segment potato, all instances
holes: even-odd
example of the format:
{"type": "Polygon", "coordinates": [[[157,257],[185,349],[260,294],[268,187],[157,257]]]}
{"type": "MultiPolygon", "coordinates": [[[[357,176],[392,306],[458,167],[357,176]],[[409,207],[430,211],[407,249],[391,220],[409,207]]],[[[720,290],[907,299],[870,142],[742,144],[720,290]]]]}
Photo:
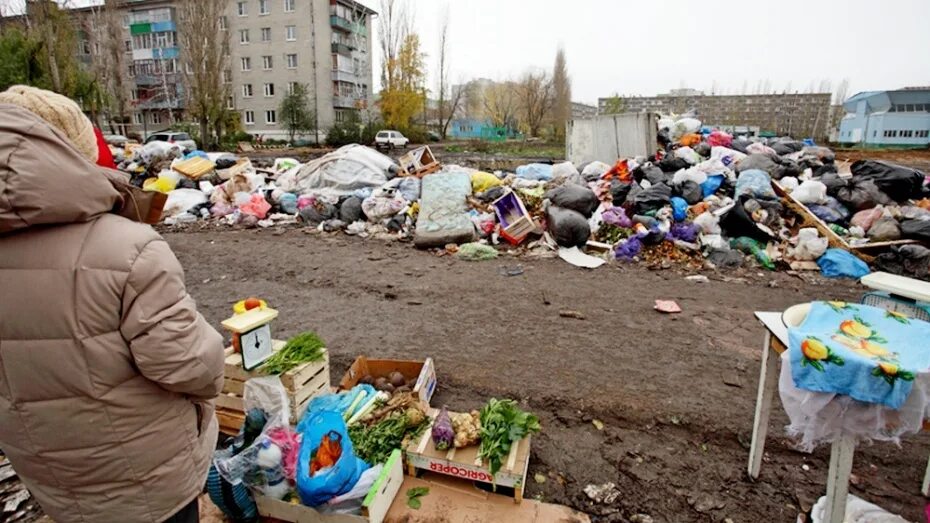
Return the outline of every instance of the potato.
{"type": "Polygon", "coordinates": [[[383,389],[380,389],[391,394],[395,393],[395,387],[390,383],[386,383],[383,389]]]}
{"type": "Polygon", "coordinates": [[[411,388],[405,385],[398,387],[395,389],[395,393],[407,393],[411,392],[411,388]]]}
{"type": "Polygon", "coordinates": [[[403,374],[397,371],[395,371],[389,374],[389,380],[394,387],[399,387],[405,385],[406,380],[403,374]]]}
{"type": "Polygon", "coordinates": [[[359,383],[364,384],[372,385],[375,381],[374,378],[369,374],[364,375],[359,381],[359,383]]]}
{"type": "Polygon", "coordinates": [[[382,391],[386,390],[386,386],[390,385],[386,377],[380,377],[374,380],[374,388],[377,390],[382,391]]]}

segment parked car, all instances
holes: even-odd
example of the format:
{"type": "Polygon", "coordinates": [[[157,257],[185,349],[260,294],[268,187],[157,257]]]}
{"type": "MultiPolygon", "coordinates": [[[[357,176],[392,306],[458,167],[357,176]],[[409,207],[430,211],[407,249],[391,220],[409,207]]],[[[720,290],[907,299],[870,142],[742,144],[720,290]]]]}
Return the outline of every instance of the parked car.
{"type": "Polygon", "coordinates": [[[197,144],[190,136],[188,133],[180,132],[170,132],[166,131],[152,134],[145,141],[146,144],[156,141],[161,141],[179,145],[186,154],[197,149],[197,144]]]}
{"type": "Polygon", "coordinates": [[[104,141],[109,145],[117,147],[123,147],[129,142],[129,138],[125,136],[121,135],[109,134],[111,135],[104,135],[104,141]]]}
{"type": "Polygon", "coordinates": [[[381,149],[392,149],[398,147],[406,148],[409,143],[409,139],[399,132],[391,130],[383,130],[378,132],[375,138],[375,147],[381,149]]]}
{"type": "Polygon", "coordinates": [[[431,130],[432,131],[428,131],[427,135],[428,139],[432,142],[437,142],[441,141],[441,137],[439,133],[431,130]]]}

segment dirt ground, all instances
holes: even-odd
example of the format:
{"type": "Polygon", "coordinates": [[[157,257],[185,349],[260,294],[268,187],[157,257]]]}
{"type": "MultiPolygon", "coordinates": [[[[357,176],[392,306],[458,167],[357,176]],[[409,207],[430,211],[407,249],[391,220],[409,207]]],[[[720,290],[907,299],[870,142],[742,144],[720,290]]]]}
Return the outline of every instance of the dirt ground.
{"type": "MultiPolygon", "coordinates": [[[[186,232],[165,234],[186,270],[188,288],[211,323],[218,326],[235,300],[252,294],[266,299],[282,313],[274,328],[279,338],[315,329],[329,344],[334,378],[341,375],[357,355],[421,359],[431,355],[436,361],[439,385],[432,403],[462,410],[478,407],[490,397],[515,397],[540,416],[544,431],[535,439],[528,477],[543,474],[545,482],[528,481],[526,496],[568,505],[591,514],[595,521],[629,521],[634,514],[649,514],[656,522],[791,521],[824,493],[830,449],[823,447],[809,455],[795,451],[781,429],[788,421],[779,406],[774,413],[760,480],[752,482],[745,476],[764,328],[751,316],[754,310],[781,310],[800,301],[829,298],[856,300],[863,290],[853,283],[801,278],[783,273],[707,272],[710,283],[689,282],[678,268],[654,271],[633,265],[611,265],[592,271],[579,270],[560,260],[503,257],[487,262],[465,262],[414,249],[409,245],[292,230],[186,232]],[[614,482],[622,494],[613,505],[596,505],[583,494],[585,485],[614,482]],[[684,312],[669,316],[652,310],[654,299],[676,299],[684,312]],[[579,311],[585,319],[559,317],[562,310],[579,311]],[[522,275],[506,276],[514,266],[522,265],[522,275]]],[[[877,444],[858,450],[851,492],[914,521],[920,520],[926,502],[918,493],[930,448],[930,438],[923,435],[904,440],[901,446],[877,444]]]]}

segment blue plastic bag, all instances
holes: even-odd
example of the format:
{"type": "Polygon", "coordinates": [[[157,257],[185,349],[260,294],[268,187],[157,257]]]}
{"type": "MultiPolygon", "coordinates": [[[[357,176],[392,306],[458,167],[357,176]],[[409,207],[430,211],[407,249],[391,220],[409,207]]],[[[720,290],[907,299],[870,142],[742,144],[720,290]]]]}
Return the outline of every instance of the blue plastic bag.
{"type": "Polygon", "coordinates": [[[302,433],[306,430],[313,417],[317,414],[323,411],[329,411],[344,415],[346,410],[351,406],[355,399],[361,392],[365,392],[365,398],[357,404],[355,410],[359,409],[377,392],[371,385],[363,384],[359,384],[348,391],[317,396],[311,399],[303,416],[296,428],[297,432],[302,433]]]}
{"type": "Polygon", "coordinates": [[[720,188],[724,181],[724,175],[708,175],[706,181],[701,184],[702,191],[704,199],[712,195],[720,188]]]}
{"type": "Polygon", "coordinates": [[[362,473],[371,467],[356,456],[347,430],[347,426],[340,413],[335,411],[318,411],[304,417],[299,426],[302,437],[295,477],[298,496],[303,504],[313,507],[321,505],[334,497],[349,492],[358,481],[362,473]],[[321,469],[311,476],[310,471],[311,461],[325,436],[341,445],[341,454],[333,466],[321,469]]]}
{"type": "Polygon", "coordinates": [[[687,201],[680,197],[672,197],[670,200],[672,207],[673,213],[673,217],[676,222],[684,221],[687,217],[688,204],[687,201]]]}
{"type": "Polygon", "coordinates": [[[773,199],[777,198],[771,184],[771,179],[767,172],[757,169],[750,169],[741,172],[737,180],[734,199],[739,199],[743,194],[747,194],[753,198],[760,198],[773,199]]]}
{"type": "Polygon", "coordinates": [[[830,278],[846,277],[853,278],[860,278],[870,273],[870,270],[867,264],[852,254],[844,250],[836,248],[830,248],[816,262],[821,269],[823,276],[830,278]]]}
{"type": "Polygon", "coordinates": [[[194,150],[184,156],[184,160],[189,159],[194,157],[198,157],[209,160],[209,156],[204,151],[200,150],[194,150]]]}
{"type": "Polygon", "coordinates": [[[532,180],[550,181],[553,177],[553,169],[552,165],[536,163],[532,164],[524,165],[516,167],[516,176],[522,178],[532,180]]]}

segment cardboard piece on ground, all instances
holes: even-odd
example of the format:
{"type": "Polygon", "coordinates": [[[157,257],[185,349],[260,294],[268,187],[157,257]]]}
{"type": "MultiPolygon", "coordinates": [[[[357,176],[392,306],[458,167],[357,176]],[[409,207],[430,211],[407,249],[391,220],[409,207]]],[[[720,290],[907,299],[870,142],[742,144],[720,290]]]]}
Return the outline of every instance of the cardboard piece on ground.
{"type": "Polygon", "coordinates": [[[678,304],[674,301],[670,300],[655,300],[655,304],[654,309],[660,312],[667,313],[679,313],[683,311],[678,304]]]}
{"type": "Polygon", "coordinates": [[[584,253],[577,247],[568,248],[560,247],[558,253],[560,258],[569,263],[577,267],[588,268],[597,268],[606,263],[604,259],[592,256],[584,253]]]}
{"type": "Polygon", "coordinates": [[[471,483],[450,477],[426,473],[420,478],[405,477],[403,485],[388,512],[386,521],[404,521],[408,523],[423,523],[441,521],[448,523],[469,523],[477,521],[498,521],[512,523],[557,522],[572,523],[586,523],[591,520],[588,516],[564,506],[544,503],[529,499],[525,499],[522,504],[515,504],[512,498],[488,492],[474,487],[471,483]],[[422,508],[414,510],[408,507],[405,492],[414,487],[429,487],[429,493],[419,498],[422,508]]]}
{"type": "Polygon", "coordinates": [[[194,180],[196,180],[202,176],[213,171],[216,165],[210,160],[197,156],[176,163],[172,168],[176,171],[194,180]]]}

